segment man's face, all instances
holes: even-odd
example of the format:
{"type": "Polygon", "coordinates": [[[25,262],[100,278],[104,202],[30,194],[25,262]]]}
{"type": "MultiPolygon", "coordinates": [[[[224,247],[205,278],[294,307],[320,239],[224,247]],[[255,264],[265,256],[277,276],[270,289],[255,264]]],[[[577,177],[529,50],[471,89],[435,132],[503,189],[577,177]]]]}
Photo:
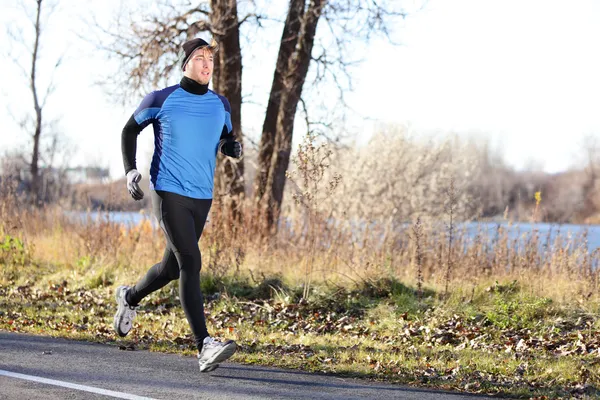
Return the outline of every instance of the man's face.
{"type": "Polygon", "coordinates": [[[194,51],[191,56],[185,67],[184,75],[196,81],[201,84],[208,84],[212,76],[214,65],[212,51],[206,48],[199,48],[194,51]]]}

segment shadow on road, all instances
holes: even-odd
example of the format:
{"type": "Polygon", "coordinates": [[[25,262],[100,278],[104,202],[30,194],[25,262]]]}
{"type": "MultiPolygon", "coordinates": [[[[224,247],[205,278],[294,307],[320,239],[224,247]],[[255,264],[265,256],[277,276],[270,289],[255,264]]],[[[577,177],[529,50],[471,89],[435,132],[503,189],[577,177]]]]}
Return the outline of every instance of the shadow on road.
{"type": "MultiPolygon", "coordinates": [[[[431,394],[435,393],[465,397],[465,396],[482,397],[481,394],[460,393],[438,390],[422,389],[403,386],[394,387],[390,386],[389,387],[365,385],[350,383],[332,383],[312,381],[303,381],[254,377],[248,377],[221,375],[214,373],[210,377],[217,378],[221,378],[248,381],[259,382],[271,384],[279,384],[294,385],[312,387],[318,387],[338,389],[351,389],[378,390],[396,392],[402,392],[425,393],[431,394]]],[[[245,368],[225,366],[221,366],[222,370],[237,369],[244,370],[245,368]]],[[[267,369],[261,369],[262,372],[276,372],[285,374],[287,371],[274,371],[267,369]]],[[[260,371],[255,368],[247,368],[249,372],[260,371]]],[[[298,373],[292,370],[291,374],[298,373]]],[[[312,375],[307,373],[303,374],[312,375]]]]}

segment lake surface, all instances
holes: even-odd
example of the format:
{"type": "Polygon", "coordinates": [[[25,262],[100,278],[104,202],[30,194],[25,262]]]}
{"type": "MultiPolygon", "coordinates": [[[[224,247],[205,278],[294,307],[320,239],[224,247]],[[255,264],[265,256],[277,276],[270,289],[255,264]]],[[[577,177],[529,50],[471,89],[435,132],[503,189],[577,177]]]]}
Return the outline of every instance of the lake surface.
{"type": "Polygon", "coordinates": [[[113,211],[109,212],[93,211],[87,212],[67,211],[66,215],[76,220],[78,220],[85,222],[89,220],[93,222],[104,221],[109,221],[122,224],[128,226],[135,226],[146,220],[150,221],[155,226],[157,226],[157,222],[153,215],[147,213],[137,212],[119,212],[113,211]]]}
{"type": "Polygon", "coordinates": [[[557,239],[565,245],[568,243],[571,249],[575,246],[587,247],[588,252],[593,252],[600,247],[600,225],[551,224],[547,223],[514,223],[510,224],[506,223],[490,223],[492,222],[481,223],[477,222],[462,225],[466,230],[468,237],[475,238],[479,235],[486,238],[490,241],[494,241],[498,234],[499,229],[508,233],[508,238],[515,241],[517,246],[525,246],[531,239],[534,232],[537,236],[539,247],[548,247],[551,249],[557,247],[557,239]]]}
{"type": "MultiPolygon", "coordinates": [[[[570,241],[578,245],[587,247],[588,251],[592,252],[600,248],[600,225],[551,224],[547,223],[514,223],[510,224],[505,222],[471,222],[473,223],[457,224],[457,230],[464,230],[468,237],[475,239],[478,235],[492,243],[497,236],[499,228],[508,233],[509,239],[514,240],[517,246],[525,245],[532,236],[532,233],[537,233],[540,246],[555,246],[556,238],[560,237],[564,241],[570,241]]],[[[154,227],[158,226],[155,218],[151,214],[138,212],[67,212],[67,216],[84,221],[109,221],[122,224],[126,226],[134,226],[144,221],[149,221],[154,227]]]]}

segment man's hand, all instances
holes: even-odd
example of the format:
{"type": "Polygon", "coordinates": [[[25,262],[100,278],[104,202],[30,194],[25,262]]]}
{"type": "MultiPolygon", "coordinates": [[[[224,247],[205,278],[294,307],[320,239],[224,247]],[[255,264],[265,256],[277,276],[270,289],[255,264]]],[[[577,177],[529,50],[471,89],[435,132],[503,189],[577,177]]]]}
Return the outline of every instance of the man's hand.
{"type": "Polygon", "coordinates": [[[241,143],[238,142],[233,140],[222,140],[220,148],[222,153],[227,156],[235,158],[239,158],[241,157],[243,152],[242,148],[241,143]]]}
{"type": "Polygon", "coordinates": [[[138,184],[143,176],[135,169],[131,169],[127,174],[127,188],[130,194],[135,201],[140,200],[144,198],[144,193],[141,189],[138,184]]]}

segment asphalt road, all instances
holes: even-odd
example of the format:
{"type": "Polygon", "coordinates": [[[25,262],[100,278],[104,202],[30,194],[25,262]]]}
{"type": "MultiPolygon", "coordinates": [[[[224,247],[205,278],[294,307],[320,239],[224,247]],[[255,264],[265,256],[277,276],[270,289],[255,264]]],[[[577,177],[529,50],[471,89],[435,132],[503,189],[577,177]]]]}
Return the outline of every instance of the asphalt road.
{"type": "Polygon", "coordinates": [[[0,332],[0,399],[101,399],[118,398],[139,399],[143,398],[162,399],[327,399],[437,399],[441,400],[478,399],[489,399],[489,397],[466,395],[432,391],[395,385],[372,383],[358,380],[308,373],[300,371],[225,363],[214,372],[200,374],[196,360],[192,357],[143,351],[122,351],[115,346],[20,334],[0,332]]]}

